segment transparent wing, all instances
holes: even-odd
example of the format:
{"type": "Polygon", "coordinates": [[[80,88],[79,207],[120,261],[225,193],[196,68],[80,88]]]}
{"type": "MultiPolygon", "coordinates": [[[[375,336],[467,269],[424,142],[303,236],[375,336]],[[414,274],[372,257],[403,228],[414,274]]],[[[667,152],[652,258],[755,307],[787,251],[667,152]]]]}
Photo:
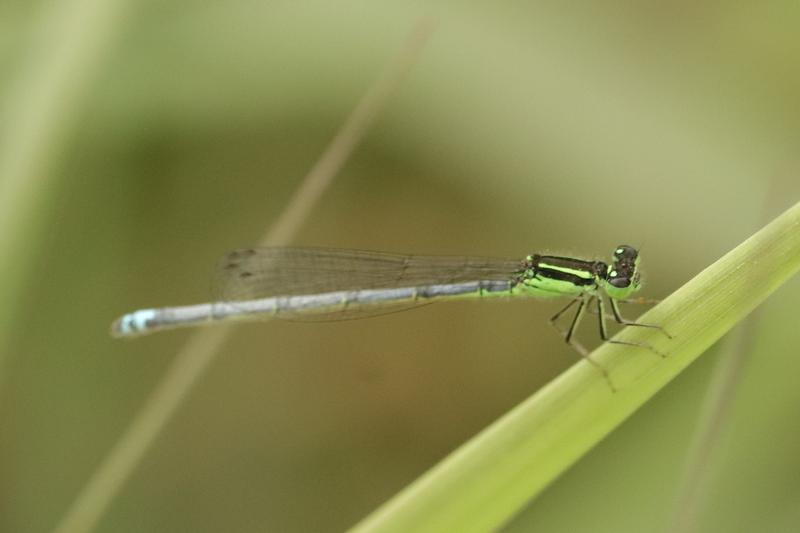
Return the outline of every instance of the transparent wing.
{"type": "MultiPolygon", "coordinates": [[[[309,295],[337,291],[407,287],[486,280],[497,281],[511,280],[521,269],[521,260],[476,257],[403,255],[381,252],[345,249],[298,247],[269,247],[234,250],[220,260],[215,277],[215,296],[222,301],[239,301],[278,296],[309,295]]],[[[361,307],[352,305],[337,311],[297,315],[290,318],[305,320],[325,320],[363,317],[389,313],[425,304],[426,302],[404,302],[361,307]]]]}

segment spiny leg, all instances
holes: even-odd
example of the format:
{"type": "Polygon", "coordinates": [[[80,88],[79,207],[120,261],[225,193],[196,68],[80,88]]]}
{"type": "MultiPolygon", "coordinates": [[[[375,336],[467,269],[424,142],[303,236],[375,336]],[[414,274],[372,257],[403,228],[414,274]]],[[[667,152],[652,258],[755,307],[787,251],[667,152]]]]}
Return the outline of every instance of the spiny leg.
{"type": "MultiPolygon", "coordinates": [[[[643,343],[610,339],[607,332],[606,325],[606,316],[603,299],[600,295],[596,297],[597,305],[597,310],[599,321],[599,327],[600,335],[603,341],[608,343],[632,346],[644,348],[649,350],[663,358],[667,356],[646,343],[643,343]]],[[[614,300],[611,298],[612,306],[613,307],[614,300]]],[[[647,326],[643,324],[638,324],[636,325],[647,326]]]]}
{"type": "Polygon", "coordinates": [[[549,322],[558,333],[563,337],[565,342],[578,352],[580,356],[586,360],[596,368],[602,375],[613,392],[617,390],[613,383],[607,370],[601,365],[592,359],[587,349],[579,342],[572,337],[587,306],[587,302],[585,297],[581,296],[574,299],[551,318],[549,322]],[[567,331],[563,331],[557,324],[557,319],[576,303],[580,303],[567,331]]]}
{"type": "Polygon", "coordinates": [[[556,321],[568,310],[576,303],[577,303],[583,299],[579,297],[572,300],[569,303],[550,318],[550,322],[563,336],[564,332],[559,329],[556,325],[556,321]]]}
{"type": "MultiPolygon", "coordinates": [[[[664,328],[658,325],[642,323],[628,320],[622,317],[616,300],[612,298],[609,298],[614,318],[616,322],[622,325],[631,326],[645,327],[657,329],[669,338],[673,338],[664,328]]],[[[639,303],[634,301],[630,303],[639,303]]]]}

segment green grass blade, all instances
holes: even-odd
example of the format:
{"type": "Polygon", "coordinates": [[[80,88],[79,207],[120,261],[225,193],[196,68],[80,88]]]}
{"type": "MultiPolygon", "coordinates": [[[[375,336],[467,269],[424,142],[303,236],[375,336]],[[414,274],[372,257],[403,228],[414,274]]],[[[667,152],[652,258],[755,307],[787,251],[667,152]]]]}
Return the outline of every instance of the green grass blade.
{"type": "Polygon", "coordinates": [[[353,531],[485,531],[495,529],[510,519],[528,502],[642,405],[790,277],[800,269],[800,204],[797,204],[705,270],[642,317],[640,321],[662,324],[674,337],[671,341],[657,331],[641,328],[628,328],[619,334],[621,339],[649,343],[669,356],[663,359],[646,350],[605,344],[591,356],[607,368],[618,391],[613,393],[600,373],[585,361],[580,362],[469,441],[358,524],[353,531]]]}

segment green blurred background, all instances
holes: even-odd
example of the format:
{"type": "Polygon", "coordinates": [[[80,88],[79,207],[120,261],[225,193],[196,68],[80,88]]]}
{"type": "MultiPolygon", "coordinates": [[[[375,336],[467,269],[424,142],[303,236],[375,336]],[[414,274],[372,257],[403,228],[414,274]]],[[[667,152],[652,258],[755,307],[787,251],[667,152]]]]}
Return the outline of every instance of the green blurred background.
{"type": "MultiPolygon", "coordinates": [[[[43,113],[47,129],[26,157],[35,164],[24,179],[43,184],[4,232],[0,377],[0,531],[35,532],[53,528],[139,409],[190,332],[176,331],[124,343],[107,336],[112,318],[137,308],[207,301],[214,261],[227,250],[257,243],[355,104],[399,50],[421,17],[435,17],[438,27],[412,70],[294,242],[403,252],[521,257],[542,250],[604,258],[621,242],[643,247],[647,297],[664,297],[799,198],[800,4],[794,1],[747,3],[709,2],[253,2],[4,1],[0,6],[0,156],[12,160],[18,140],[43,113]],[[85,55],[47,67],[71,17],[85,17],[85,55]],[[48,88],[48,69],[68,68],[51,108],[29,104],[48,88]]],[[[315,324],[274,322],[241,326],[99,522],[98,531],[338,531],[352,525],[470,437],[577,360],[546,324],[558,302],[463,302],[360,321],[315,324]]],[[[508,526],[508,531],[661,531],[669,528],[680,493],[687,453],[715,363],[739,349],[748,355],[722,437],[712,451],[697,517],[697,531],[796,531],[800,522],[800,406],[797,312],[800,285],[796,279],[778,291],[739,334],[723,341],[539,497],[508,526]]]]}

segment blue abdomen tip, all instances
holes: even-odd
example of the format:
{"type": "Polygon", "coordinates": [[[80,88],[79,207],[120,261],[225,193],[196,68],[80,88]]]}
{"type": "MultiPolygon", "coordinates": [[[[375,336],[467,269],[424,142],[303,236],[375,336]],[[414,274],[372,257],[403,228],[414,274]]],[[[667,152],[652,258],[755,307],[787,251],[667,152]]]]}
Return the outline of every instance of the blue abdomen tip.
{"type": "Polygon", "coordinates": [[[122,335],[134,335],[142,332],[148,329],[149,322],[153,320],[156,315],[155,310],[151,309],[146,309],[133,312],[122,317],[119,322],[119,333],[122,335]]]}

